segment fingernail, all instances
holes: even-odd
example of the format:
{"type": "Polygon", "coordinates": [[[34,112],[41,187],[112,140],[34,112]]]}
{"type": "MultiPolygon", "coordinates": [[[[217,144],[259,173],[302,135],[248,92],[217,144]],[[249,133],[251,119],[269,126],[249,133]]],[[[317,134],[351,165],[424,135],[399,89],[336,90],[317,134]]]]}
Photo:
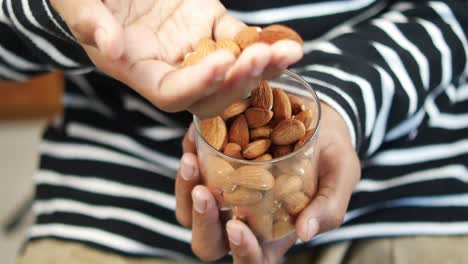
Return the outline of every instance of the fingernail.
{"type": "Polygon", "coordinates": [[[95,32],[95,42],[96,40],[97,47],[101,52],[104,51],[107,44],[107,34],[105,30],[101,27],[98,27],[95,32]]]}
{"type": "Polygon", "coordinates": [[[319,226],[317,220],[314,218],[310,218],[307,222],[307,236],[306,234],[307,240],[308,240],[312,239],[318,232],[319,226]]]}
{"type": "Polygon", "coordinates": [[[202,196],[202,194],[196,189],[192,191],[192,197],[194,210],[199,213],[202,214],[206,211],[206,201],[202,196]]]}
{"type": "Polygon", "coordinates": [[[226,229],[228,234],[228,238],[233,245],[239,246],[241,242],[242,236],[241,230],[232,223],[230,222],[228,222],[226,226],[226,229]]]}
{"type": "Polygon", "coordinates": [[[195,167],[192,160],[188,157],[190,156],[184,155],[181,160],[181,176],[184,180],[189,181],[193,178],[195,167]]]}

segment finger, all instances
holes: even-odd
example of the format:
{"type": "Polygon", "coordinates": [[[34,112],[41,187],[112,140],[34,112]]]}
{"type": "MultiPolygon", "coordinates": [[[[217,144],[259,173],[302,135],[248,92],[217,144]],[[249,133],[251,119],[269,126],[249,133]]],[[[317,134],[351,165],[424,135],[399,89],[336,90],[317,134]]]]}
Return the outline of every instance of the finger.
{"type": "Polygon", "coordinates": [[[214,24],[214,30],[213,28],[214,36],[215,40],[218,40],[226,38],[229,39],[234,39],[235,35],[244,28],[247,26],[244,23],[228,14],[225,10],[216,20],[214,24]]]}
{"type": "Polygon", "coordinates": [[[224,86],[211,96],[206,97],[189,107],[189,111],[202,118],[216,115],[222,112],[227,107],[235,101],[239,99],[244,98],[254,89],[257,87],[264,69],[269,63],[271,56],[271,52],[268,45],[259,43],[251,46],[244,50],[244,51],[232,67],[227,74],[226,80],[223,85],[224,86]]]}
{"type": "Polygon", "coordinates": [[[79,1],[73,0],[52,0],[51,3],[54,8],[62,17],[80,43],[97,47],[103,54],[112,59],[117,59],[121,57],[124,50],[123,31],[122,27],[107,8],[102,1],[96,0],[83,0],[79,1]]]}
{"type": "Polygon", "coordinates": [[[359,179],[360,175],[359,161],[354,151],[351,147],[347,148],[339,144],[332,144],[321,151],[319,161],[320,166],[319,175],[320,178],[318,190],[312,203],[302,212],[297,221],[296,228],[298,235],[303,241],[307,241],[320,232],[324,232],[338,227],[342,224],[352,192],[359,179]]]}
{"type": "Polygon", "coordinates": [[[196,186],[192,192],[193,207],[192,214],[193,221],[192,230],[192,250],[199,258],[205,261],[211,261],[216,260],[227,254],[227,246],[222,225],[220,221],[219,212],[214,197],[206,187],[202,186],[196,186]]]}
{"type": "Polygon", "coordinates": [[[228,237],[230,243],[230,247],[235,264],[263,263],[263,255],[262,250],[256,238],[247,225],[242,222],[238,220],[229,220],[226,226],[228,237]]]}
{"type": "Polygon", "coordinates": [[[263,253],[265,257],[268,261],[265,262],[270,263],[279,263],[282,257],[283,257],[290,247],[294,245],[297,240],[297,236],[294,232],[279,240],[273,241],[264,242],[262,245],[264,249],[263,253]]]}
{"type": "Polygon", "coordinates": [[[229,52],[221,50],[211,54],[195,65],[175,70],[172,66],[160,61],[152,60],[139,62],[134,65],[126,75],[131,77],[126,83],[135,88],[136,90],[161,109],[170,112],[174,112],[184,110],[197,101],[216,92],[220,88],[229,69],[235,61],[234,56],[229,52]]]}
{"type": "Polygon", "coordinates": [[[181,159],[181,166],[178,172],[176,179],[175,189],[176,199],[176,217],[180,224],[186,227],[191,227],[192,221],[192,200],[191,193],[194,188],[200,181],[200,176],[197,158],[197,156],[192,153],[185,153],[181,159]]]}
{"type": "Polygon", "coordinates": [[[195,132],[194,125],[192,122],[188,130],[185,135],[182,144],[184,154],[185,153],[189,152],[190,153],[196,153],[195,136],[195,132]]]}
{"type": "Polygon", "coordinates": [[[271,79],[279,75],[283,70],[296,63],[303,57],[303,50],[302,46],[298,43],[294,41],[288,40],[281,40],[271,45],[272,55],[270,62],[268,66],[263,75],[265,79],[271,79]]]}

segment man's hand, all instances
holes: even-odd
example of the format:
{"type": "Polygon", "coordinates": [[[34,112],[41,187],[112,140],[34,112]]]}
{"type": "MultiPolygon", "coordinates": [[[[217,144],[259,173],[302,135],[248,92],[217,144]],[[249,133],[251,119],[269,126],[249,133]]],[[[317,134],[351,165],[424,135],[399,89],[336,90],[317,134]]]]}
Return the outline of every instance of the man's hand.
{"type": "MultiPolygon", "coordinates": [[[[295,242],[296,236],[292,235],[278,241],[259,244],[250,230],[244,223],[231,219],[226,226],[227,233],[225,233],[214,197],[206,187],[197,186],[200,182],[200,177],[194,141],[194,130],[193,125],[186,135],[183,142],[184,154],[179,172],[176,181],[176,194],[177,206],[176,215],[179,222],[186,227],[191,227],[193,231],[192,246],[194,253],[204,260],[213,260],[223,257],[231,248],[235,263],[278,263],[284,254],[295,242]]],[[[321,104],[322,110],[322,116],[319,141],[320,154],[319,161],[319,187],[311,203],[299,216],[296,223],[296,232],[301,240],[308,241],[318,234],[341,226],[353,190],[360,178],[360,163],[350,140],[348,130],[344,122],[337,112],[325,104],[321,104]]]]}
{"type": "Polygon", "coordinates": [[[182,61],[185,54],[191,51],[200,39],[207,37],[215,39],[232,38],[246,25],[227,14],[226,10],[218,0],[105,0],[50,0],[53,6],[62,17],[96,66],[110,76],[123,82],[145,97],[162,110],[173,112],[187,109],[201,117],[212,116],[220,112],[234,101],[243,97],[256,87],[261,78],[269,77],[299,60],[302,56],[302,49],[299,44],[289,40],[280,41],[270,46],[263,44],[255,44],[246,49],[237,60],[232,54],[226,51],[218,51],[211,54],[194,66],[181,68],[176,65],[182,61]]]}

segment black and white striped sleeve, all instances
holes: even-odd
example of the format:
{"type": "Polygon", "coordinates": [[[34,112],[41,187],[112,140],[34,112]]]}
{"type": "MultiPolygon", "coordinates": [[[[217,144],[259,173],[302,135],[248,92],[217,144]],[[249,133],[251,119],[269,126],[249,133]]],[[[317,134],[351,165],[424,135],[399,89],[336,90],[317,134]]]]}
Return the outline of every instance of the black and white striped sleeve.
{"type": "Polygon", "coordinates": [[[53,9],[48,0],[0,0],[0,79],[25,80],[31,76],[39,73],[59,69],[65,71],[72,71],[85,72],[94,68],[83,49],[76,41],[59,15],[53,9]]]}
{"type": "Polygon", "coordinates": [[[377,16],[353,26],[342,28],[341,33],[310,50],[306,55],[298,71],[318,92],[321,100],[328,104],[340,113],[350,129],[352,139],[362,159],[371,155],[385,142],[397,139],[417,128],[425,116],[427,99],[432,98],[451,85],[464,81],[468,74],[467,58],[468,4],[464,1],[415,1],[413,2],[397,2],[377,16]]]}

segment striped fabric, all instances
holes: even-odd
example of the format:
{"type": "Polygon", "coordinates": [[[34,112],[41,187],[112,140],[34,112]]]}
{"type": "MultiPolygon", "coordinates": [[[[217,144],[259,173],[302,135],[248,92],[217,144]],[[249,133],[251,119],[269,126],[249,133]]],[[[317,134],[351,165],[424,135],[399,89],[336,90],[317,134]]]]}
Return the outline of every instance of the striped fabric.
{"type": "MultiPolygon", "coordinates": [[[[468,57],[467,53],[468,7],[466,1],[412,1],[349,0],[345,1],[268,0],[233,1],[223,1],[233,15],[250,24],[282,23],[295,28],[305,39],[305,58],[293,68],[317,90],[321,99],[341,114],[350,130],[351,138],[362,161],[363,175],[354,192],[343,227],[318,236],[311,243],[299,244],[291,251],[299,251],[315,245],[360,238],[416,235],[468,235],[468,57]]],[[[52,9],[47,0],[0,0],[0,79],[24,80],[36,74],[58,68],[67,72],[67,90],[64,98],[65,110],[63,117],[50,126],[40,147],[41,157],[40,169],[36,177],[37,190],[34,208],[38,218],[30,233],[31,240],[49,237],[79,241],[123,254],[181,259],[190,257],[191,231],[178,225],[175,216],[174,180],[181,153],[181,138],[191,119],[188,113],[169,114],[161,112],[128,88],[96,71],[61,19],[52,9]]]]}

